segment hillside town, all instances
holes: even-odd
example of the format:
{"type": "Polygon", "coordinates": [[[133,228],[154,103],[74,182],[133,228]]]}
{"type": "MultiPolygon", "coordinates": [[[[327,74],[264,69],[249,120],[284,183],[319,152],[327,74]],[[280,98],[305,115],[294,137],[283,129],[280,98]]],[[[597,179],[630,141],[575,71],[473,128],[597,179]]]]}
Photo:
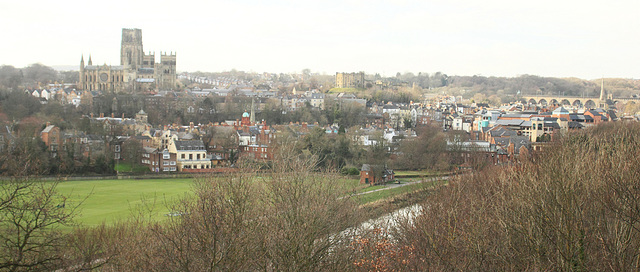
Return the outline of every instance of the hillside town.
{"type": "MultiPolygon", "coordinates": [[[[153,173],[199,173],[232,171],[238,159],[266,162],[274,159],[276,140],[284,132],[294,131],[296,138],[303,138],[314,129],[321,129],[328,137],[347,132],[353,143],[365,149],[378,144],[384,145],[389,156],[402,156],[398,146],[404,141],[410,141],[417,137],[416,131],[427,126],[440,128],[445,134],[456,135],[447,138],[447,148],[461,153],[458,168],[472,167],[472,160],[484,160],[494,164],[506,164],[543,149],[560,134],[611,121],[636,121],[634,116],[618,117],[615,110],[562,104],[552,100],[550,104],[514,102],[493,107],[486,103],[473,103],[460,97],[438,95],[407,103],[389,102],[374,102],[358,97],[353,93],[326,93],[317,89],[297,89],[295,85],[287,93],[276,89],[259,89],[247,82],[230,78],[207,79],[184,74],[179,77],[182,81],[199,83],[212,88],[187,88],[181,91],[165,91],[136,95],[107,95],[101,91],[78,90],[71,84],[51,84],[48,88],[24,90],[43,104],[55,102],[77,108],[84,107],[90,113],[82,116],[82,122],[87,123],[87,131],[67,129],[48,123],[38,132],[52,159],[73,148],[76,164],[85,161],[93,162],[100,156],[111,158],[118,164],[129,164],[143,166],[153,173]],[[234,119],[203,123],[149,123],[149,112],[160,105],[184,114],[203,115],[218,113],[235,99],[245,100],[245,111],[234,119]],[[359,109],[360,121],[348,127],[338,122],[321,124],[317,122],[310,123],[300,120],[283,124],[266,118],[265,109],[276,104],[280,115],[290,115],[303,110],[313,112],[332,110],[359,109]]],[[[10,148],[15,132],[11,125],[5,125],[1,133],[2,146],[10,148]]],[[[354,82],[349,87],[362,87],[364,82],[354,82]]]]}

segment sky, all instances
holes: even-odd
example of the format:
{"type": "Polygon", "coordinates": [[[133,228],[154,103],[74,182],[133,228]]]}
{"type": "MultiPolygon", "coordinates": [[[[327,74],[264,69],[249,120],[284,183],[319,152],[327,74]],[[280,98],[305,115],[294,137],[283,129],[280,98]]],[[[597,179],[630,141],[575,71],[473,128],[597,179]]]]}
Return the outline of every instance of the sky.
{"type": "Polygon", "coordinates": [[[71,65],[77,66],[82,55],[91,57],[94,64],[119,65],[122,28],[141,28],[144,51],[167,52],[177,52],[177,70],[188,72],[200,71],[215,72],[235,70],[280,73],[299,72],[306,68],[317,73],[354,72],[361,71],[391,76],[398,72],[427,73],[442,72],[449,75],[516,76],[527,74],[531,75],[593,79],[603,77],[640,78],[640,0],[591,1],[555,0],[517,1],[488,0],[478,1],[456,0],[409,0],[387,1],[368,0],[310,1],[299,0],[163,1],[112,0],[108,1],[35,1],[0,0],[0,65],[24,67],[36,62],[51,66],[71,65]]]}

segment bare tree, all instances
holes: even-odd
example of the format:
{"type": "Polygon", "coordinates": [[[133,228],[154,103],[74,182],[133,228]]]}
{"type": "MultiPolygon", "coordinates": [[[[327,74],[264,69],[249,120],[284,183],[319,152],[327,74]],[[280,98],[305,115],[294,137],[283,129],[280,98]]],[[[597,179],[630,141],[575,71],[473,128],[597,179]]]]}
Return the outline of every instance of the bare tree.
{"type": "Polygon", "coordinates": [[[63,261],[63,250],[66,246],[65,236],[59,227],[72,225],[72,217],[76,214],[77,205],[67,205],[67,198],[55,192],[56,183],[49,183],[30,181],[23,178],[1,183],[0,188],[0,270],[15,271],[27,271],[50,270],[57,268],[63,261]]]}

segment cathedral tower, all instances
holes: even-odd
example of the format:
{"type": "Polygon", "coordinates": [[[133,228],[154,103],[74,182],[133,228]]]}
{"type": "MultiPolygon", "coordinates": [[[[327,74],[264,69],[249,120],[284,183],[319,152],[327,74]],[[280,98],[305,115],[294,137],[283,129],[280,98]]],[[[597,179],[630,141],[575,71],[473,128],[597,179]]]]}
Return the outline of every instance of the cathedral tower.
{"type": "Polygon", "coordinates": [[[122,28],[121,55],[121,64],[126,68],[130,68],[134,69],[141,68],[143,63],[144,54],[142,40],[142,36],[141,29],[130,29],[122,28]]]}

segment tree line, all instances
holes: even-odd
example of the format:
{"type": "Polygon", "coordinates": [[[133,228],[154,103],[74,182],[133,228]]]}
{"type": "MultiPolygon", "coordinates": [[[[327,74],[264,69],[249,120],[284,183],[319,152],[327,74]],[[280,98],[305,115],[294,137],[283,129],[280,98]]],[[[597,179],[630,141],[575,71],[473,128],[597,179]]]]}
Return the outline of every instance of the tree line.
{"type": "Polygon", "coordinates": [[[10,65],[4,65],[0,66],[0,89],[17,90],[21,88],[37,88],[42,84],[47,84],[56,82],[75,83],[78,79],[78,73],[74,71],[59,72],[48,66],[36,63],[20,69],[10,65]]]}

